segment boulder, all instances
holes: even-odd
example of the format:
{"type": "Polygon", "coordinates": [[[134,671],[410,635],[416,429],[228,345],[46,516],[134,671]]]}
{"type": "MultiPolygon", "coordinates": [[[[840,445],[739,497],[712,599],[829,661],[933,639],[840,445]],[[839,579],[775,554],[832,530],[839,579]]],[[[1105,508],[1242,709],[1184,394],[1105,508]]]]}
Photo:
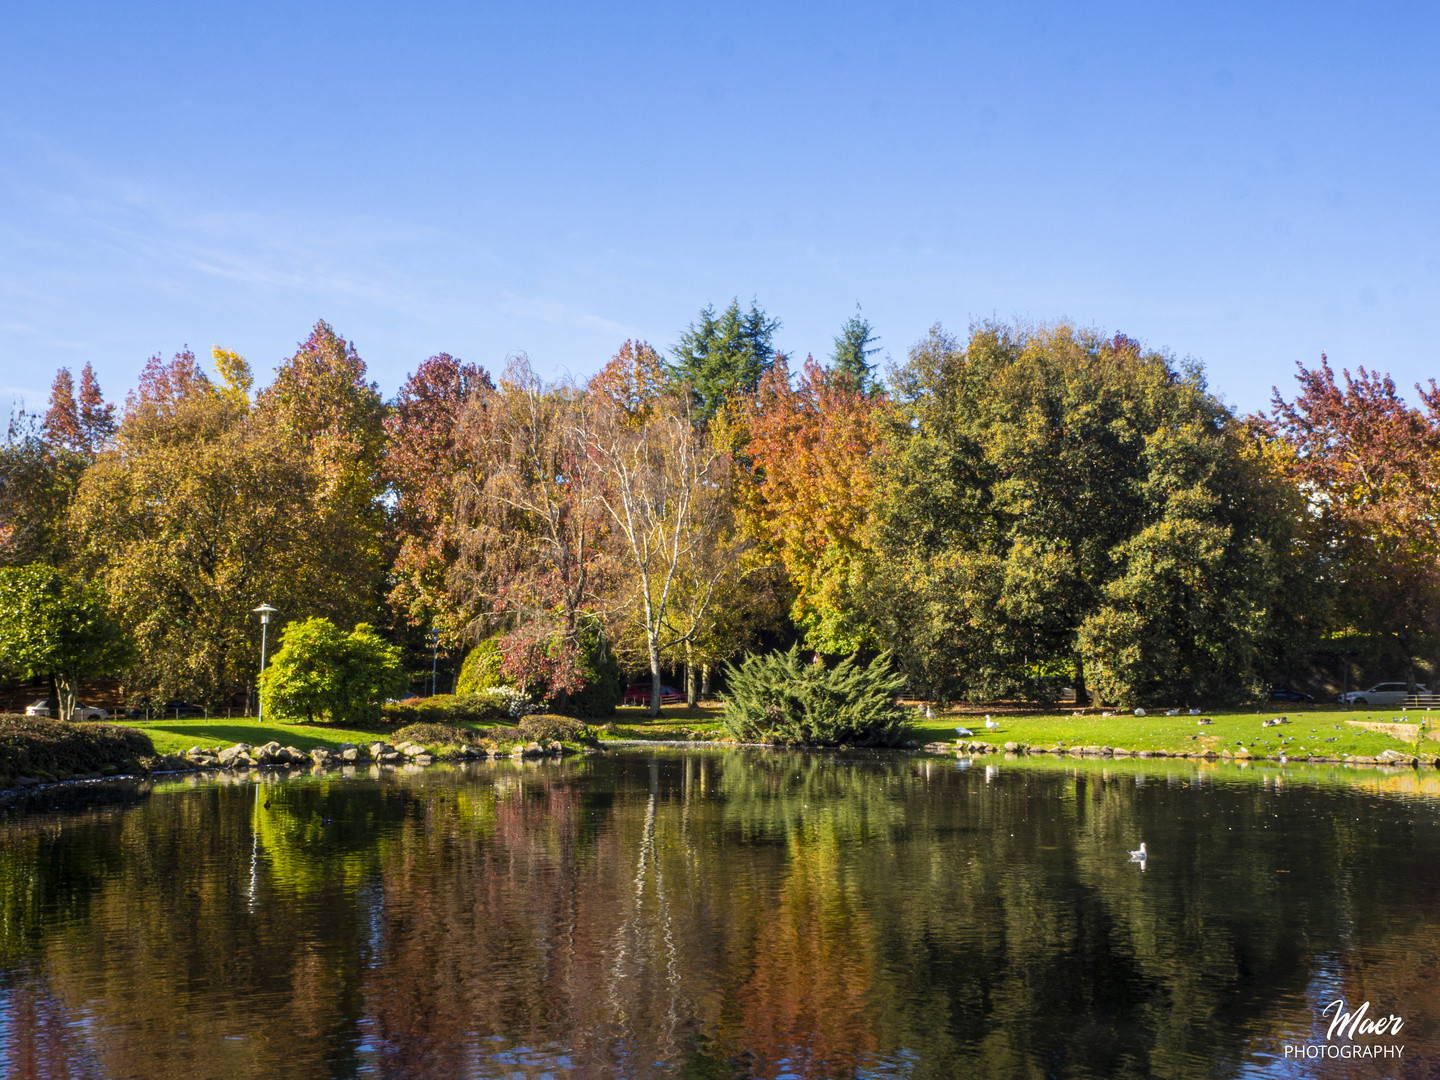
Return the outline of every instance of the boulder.
{"type": "Polygon", "coordinates": [[[299,765],[308,764],[312,761],[311,756],[305,752],[293,746],[286,746],[281,749],[280,753],[286,763],[299,765]]]}
{"type": "Polygon", "coordinates": [[[234,766],[236,758],[243,755],[249,763],[249,752],[251,748],[249,744],[237,743],[232,746],[222,750],[217,754],[217,759],[221,766],[228,768],[234,766]]]}
{"type": "Polygon", "coordinates": [[[402,746],[395,748],[405,756],[412,758],[428,754],[428,750],[423,746],[415,743],[407,743],[402,746]]]}
{"type": "Polygon", "coordinates": [[[386,749],[374,754],[375,759],[379,764],[388,765],[393,765],[399,763],[403,760],[403,755],[392,749],[386,749]]]}
{"type": "Polygon", "coordinates": [[[433,763],[435,759],[433,755],[426,753],[420,753],[411,758],[412,763],[419,765],[429,765],[433,763]]]}
{"type": "Polygon", "coordinates": [[[1007,752],[1018,752],[1021,748],[1019,743],[1013,741],[1004,743],[1004,750],[1007,752]]]}

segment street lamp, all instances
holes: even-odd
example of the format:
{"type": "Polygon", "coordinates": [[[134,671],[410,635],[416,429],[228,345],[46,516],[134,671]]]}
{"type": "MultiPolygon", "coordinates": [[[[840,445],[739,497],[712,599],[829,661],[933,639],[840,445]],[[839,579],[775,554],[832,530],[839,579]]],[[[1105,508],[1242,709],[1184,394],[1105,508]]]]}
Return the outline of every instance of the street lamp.
{"type": "Polygon", "coordinates": [[[438,657],[438,644],[441,634],[437,631],[432,630],[426,634],[432,645],[432,680],[431,697],[435,696],[436,690],[436,673],[438,657]]]}
{"type": "MultiPolygon", "coordinates": [[[[262,644],[260,668],[260,674],[263,682],[263,673],[265,669],[268,626],[270,616],[278,610],[265,603],[263,603],[252,612],[260,615],[262,627],[262,644]]],[[[263,697],[257,697],[257,724],[263,723],[263,697]]]]}

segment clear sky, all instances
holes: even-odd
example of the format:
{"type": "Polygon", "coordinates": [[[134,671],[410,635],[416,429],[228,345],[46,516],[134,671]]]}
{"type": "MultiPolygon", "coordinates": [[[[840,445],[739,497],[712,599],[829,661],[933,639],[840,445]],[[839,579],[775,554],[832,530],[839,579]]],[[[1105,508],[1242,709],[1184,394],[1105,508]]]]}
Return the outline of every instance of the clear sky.
{"type": "Polygon", "coordinates": [[[821,356],[857,301],[897,360],[936,320],[959,332],[977,318],[1069,319],[1203,360],[1213,387],[1242,410],[1264,406],[1272,383],[1289,387],[1295,361],[1375,366],[1407,385],[1439,374],[1440,208],[1437,204],[1440,6],[1396,3],[735,4],[115,3],[9,0],[0,18],[0,395],[43,404],[55,366],[94,363],[108,397],[123,397],[148,354],[220,344],[246,354],[262,380],[322,316],[355,342],[387,396],[425,356],[443,350],[496,369],[517,350],[550,375],[593,373],[627,336],[669,347],[705,303],[753,298],[782,321],[781,348],[821,356]]]}

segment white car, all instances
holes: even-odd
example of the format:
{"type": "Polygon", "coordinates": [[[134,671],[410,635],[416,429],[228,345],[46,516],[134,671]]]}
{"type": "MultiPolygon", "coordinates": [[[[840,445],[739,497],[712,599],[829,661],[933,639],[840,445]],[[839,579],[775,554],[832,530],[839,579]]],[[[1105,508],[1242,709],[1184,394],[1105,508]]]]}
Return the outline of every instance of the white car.
{"type": "MultiPolygon", "coordinates": [[[[72,713],[72,719],[76,721],[108,719],[108,712],[102,708],[77,704],[72,713]]],[[[26,708],[25,714],[31,716],[38,716],[49,717],[51,713],[50,699],[40,699],[26,708]]]]}
{"type": "MultiPolygon", "coordinates": [[[[1383,706],[1404,704],[1409,694],[1406,682],[1387,682],[1378,684],[1366,690],[1359,690],[1340,695],[1339,703],[1343,705],[1360,706],[1383,706]]],[[[1415,692],[1420,695],[1426,695],[1430,693],[1424,685],[1416,683],[1415,692]]]]}

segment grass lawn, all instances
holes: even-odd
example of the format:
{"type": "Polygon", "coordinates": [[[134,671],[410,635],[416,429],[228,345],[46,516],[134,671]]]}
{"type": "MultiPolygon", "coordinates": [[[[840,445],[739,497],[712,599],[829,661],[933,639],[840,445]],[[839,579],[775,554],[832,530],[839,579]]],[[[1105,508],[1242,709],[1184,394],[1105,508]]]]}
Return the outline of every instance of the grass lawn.
{"type": "MultiPolygon", "coordinates": [[[[1300,710],[1290,705],[1256,711],[1254,707],[1202,712],[1201,717],[1164,715],[1164,709],[1139,718],[1129,713],[1105,717],[1094,713],[993,715],[1000,728],[993,733],[986,730],[983,714],[971,712],[947,714],[915,726],[912,737],[923,743],[956,740],[955,727],[969,727],[977,741],[1002,746],[1007,742],[1044,746],[1098,745],[1121,749],[1195,753],[1236,751],[1242,742],[1252,755],[1327,756],[1374,756],[1388,749],[1414,749],[1414,743],[1352,726],[1346,720],[1413,723],[1428,717],[1423,710],[1407,712],[1322,706],[1300,710]],[[1270,728],[1261,727],[1263,720],[1286,715],[1290,723],[1270,728]],[[1199,718],[1211,718],[1211,725],[1196,724],[1199,718]]],[[[1427,738],[1422,744],[1427,752],[1440,757],[1440,743],[1427,738]]]]}
{"type": "Polygon", "coordinates": [[[171,754],[181,753],[193,746],[223,747],[242,742],[257,746],[273,741],[307,751],[318,745],[333,747],[348,742],[356,745],[393,737],[394,727],[355,728],[315,724],[257,724],[254,720],[188,718],[132,722],[125,725],[141,730],[150,736],[157,752],[171,754]]]}
{"type": "MultiPolygon", "coordinates": [[[[1040,746],[1096,745],[1128,750],[1202,753],[1208,749],[1234,752],[1242,741],[1253,756],[1278,755],[1282,750],[1290,756],[1374,756],[1388,749],[1414,749],[1413,743],[1351,726],[1345,720],[1416,722],[1428,716],[1423,711],[1377,710],[1322,706],[1301,711],[1292,707],[1257,711],[1253,708],[1203,712],[1214,723],[1198,726],[1196,717],[1149,712],[1144,718],[1127,713],[1104,718],[1096,714],[994,714],[1000,729],[987,733],[982,715],[970,710],[941,714],[912,728],[908,737],[922,744],[955,741],[957,726],[969,727],[976,740],[1002,747],[1007,741],[1040,746]],[[1262,729],[1262,721],[1284,714],[1290,723],[1262,729]]],[[[214,747],[243,742],[259,745],[272,740],[306,750],[318,745],[358,744],[394,735],[390,726],[358,728],[312,724],[256,724],[253,720],[195,719],[142,721],[130,724],[150,735],[159,753],[179,753],[195,745],[214,747]]],[[[680,705],[663,708],[658,719],[648,718],[643,707],[620,707],[612,718],[590,722],[602,740],[635,739],[662,741],[716,739],[725,736],[722,705],[704,704],[692,710],[680,705]]],[[[1422,745],[1426,751],[1440,757],[1440,742],[1427,738],[1422,745]]]]}

